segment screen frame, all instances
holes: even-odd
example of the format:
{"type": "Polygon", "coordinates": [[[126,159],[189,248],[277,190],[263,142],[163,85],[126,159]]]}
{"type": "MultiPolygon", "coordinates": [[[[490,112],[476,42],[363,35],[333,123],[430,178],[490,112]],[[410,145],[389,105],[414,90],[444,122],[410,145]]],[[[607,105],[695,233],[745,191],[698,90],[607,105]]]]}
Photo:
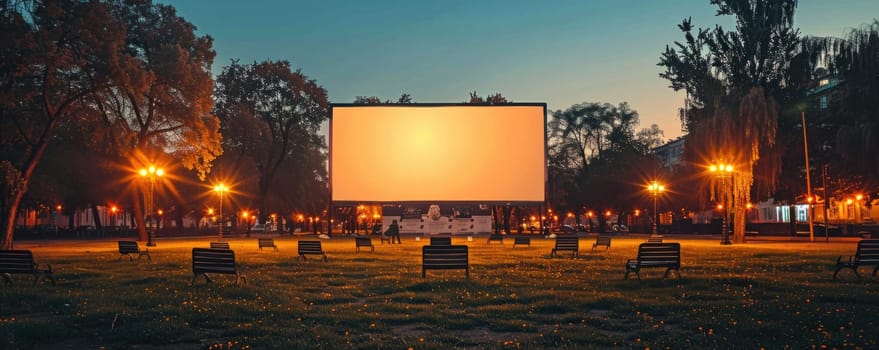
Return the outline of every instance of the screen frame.
{"type": "Polygon", "coordinates": [[[346,103],[331,103],[329,110],[328,144],[328,180],[329,200],[330,206],[350,206],[364,203],[385,204],[443,204],[450,205],[473,204],[491,204],[521,206],[541,206],[545,205],[547,197],[548,167],[548,150],[547,119],[547,104],[542,102],[529,102],[527,103],[510,103],[494,104],[482,103],[478,104],[464,103],[409,103],[405,104],[389,103],[366,104],[346,103]],[[346,108],[346,107],[369,108],[379,107],[412,108],[461,107],[486,108],[509,107],[538,107],[542,108],[543,158],[543,201],[506,201],[496,200],[474,201],[422,200],[400,201],[350,200],[333,200],[333,114],[335,108],[346,108]]]}

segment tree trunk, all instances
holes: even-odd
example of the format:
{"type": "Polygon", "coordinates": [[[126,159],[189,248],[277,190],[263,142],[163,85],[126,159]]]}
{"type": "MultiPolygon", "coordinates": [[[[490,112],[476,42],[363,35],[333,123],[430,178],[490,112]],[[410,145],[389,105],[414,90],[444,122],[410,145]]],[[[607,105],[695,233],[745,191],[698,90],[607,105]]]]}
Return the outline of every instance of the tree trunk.
{"type": "Polygon", "coordinates": [[[104,230],[100,217],[97,206],[96,204],[92,204],[90,207],[95,225],[96,230],[97,234],[100,238],[104,236],[104,230]]]}
{"type": "Polygon", "coordinates": [[[181,236],[185,234],[185,229],[183,219],[184,221],[184,216],[183,214],[184,210],[180,209],[183,207],[178,204],[178,205],[175,211],[175,215],[174,220],[176,224],[177,228],[176,230],[178,235],[182,235],[181,236]]]}
{"type": "Polygon", "coordinates": [[[511,214],[512,208],[509,206],[504,206],[503,208],[503,212],[504,232],[507,234],[511,234],[510,225],[511,214]]]}
{"type": "Polygon", "coordinates": [[[139,190],[134,192],[132,204],[134,215],[139,240],[143,241],[147,241],[148,239],[145,220],[145,214],[143,209],[143,205],[141,200],[143,199],[142,193],[138,194],[139,190]]]}
{"type": "Polygon", "coordinates": [[[58,117],[50,117],[50,121],[43,130],[41,136],[34,152],[24,163],[24,170],[21,174],[21,190],[14,191],[15,195],[9,205],[5,217],[5,236],[0,250],[13,250],[13,245],[14,231],[17,212],[22,200],[28,189],[31,178],[37,165],[41,159],[51,139],[50,135],[57,121],[58,117]]]}
{"type": "Polygon", "coordinates": [[[792,236],[796,236],[797,232],[796,221],[796,214],[795,205],[789,205],[788,208],[790,221],[789,219],[789,234],[792,236]]]}
{"type": "Polygon", "coordinates": [[[740,205],[734,209],[734,216],[733,221],[734,225],[733,240],[734,243],[741,244],[745,243],[745,207],[740,205]]]}

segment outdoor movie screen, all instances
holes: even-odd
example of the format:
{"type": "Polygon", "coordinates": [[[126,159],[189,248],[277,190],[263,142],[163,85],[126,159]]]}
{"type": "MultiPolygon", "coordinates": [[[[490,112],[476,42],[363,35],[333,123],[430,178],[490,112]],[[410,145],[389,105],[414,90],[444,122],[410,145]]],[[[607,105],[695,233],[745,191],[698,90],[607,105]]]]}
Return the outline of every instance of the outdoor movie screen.
{"type": "Polygon", "coordinates": [[[520,205],[540,204],[544,202],[546,173],[545,104],[473,105],[337,105],[331,107],[330,132],[330,176],[332,202],[339,204],[370,202],[390,203],[425,202],[514,203],[520,205]]]}

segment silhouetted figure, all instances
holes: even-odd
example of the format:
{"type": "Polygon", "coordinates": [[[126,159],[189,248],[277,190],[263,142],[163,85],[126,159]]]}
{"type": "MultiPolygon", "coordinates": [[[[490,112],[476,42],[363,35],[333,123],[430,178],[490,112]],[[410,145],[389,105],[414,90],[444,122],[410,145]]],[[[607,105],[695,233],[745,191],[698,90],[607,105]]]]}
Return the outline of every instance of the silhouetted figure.
{"type": "Polygon", "coordinates": [[[393,220],[388,229],[385,233],[385,235],[391,238],[391,242],[392,244],[395,237],[397,242],[399,245],[401,242],[399,228],[398,224],[396,220],[393,220]]]}

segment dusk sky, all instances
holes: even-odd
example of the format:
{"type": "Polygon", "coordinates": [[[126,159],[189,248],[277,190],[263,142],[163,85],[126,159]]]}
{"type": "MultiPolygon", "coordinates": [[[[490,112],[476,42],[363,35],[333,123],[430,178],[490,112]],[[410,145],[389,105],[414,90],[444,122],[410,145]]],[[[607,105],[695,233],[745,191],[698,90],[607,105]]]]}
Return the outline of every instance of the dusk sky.
{"type": "MultiPolygon", "coordinates": [[[[627,102],[640,113],[641,128],[658,123],[668,140],[681,135],[677,109],[682,106],[684,94],[673,92],[658,74],[663,70],[656,65],[665,46],[683,38],[676,25],[689,16],[697,27],[712,27],[718,23],[733,30],[732,17],[715,17],[715,8],[706,0],[644,1],[521,1],[517,0],[445,1],[233,1],[171,0],[180,15],[198,27],[198,33],[212,35],[217,56],[212,69],[216,76],[233,58],[245,63],[266,60],[286,60],[328,90],[331,103],[351,103],[356,96],[377,96],[383,99],[395,99],[403,93],[411,94],[415,102],[464,102],[472,90],[483,96],[498,92],[514,102],[546,102],[550,110],[564,109],[581,102],[627,102]]],[[[795,23],[803,35],[840,36],[879,17],[879,0],[804,0],[799,3],[795,23]]]]}

